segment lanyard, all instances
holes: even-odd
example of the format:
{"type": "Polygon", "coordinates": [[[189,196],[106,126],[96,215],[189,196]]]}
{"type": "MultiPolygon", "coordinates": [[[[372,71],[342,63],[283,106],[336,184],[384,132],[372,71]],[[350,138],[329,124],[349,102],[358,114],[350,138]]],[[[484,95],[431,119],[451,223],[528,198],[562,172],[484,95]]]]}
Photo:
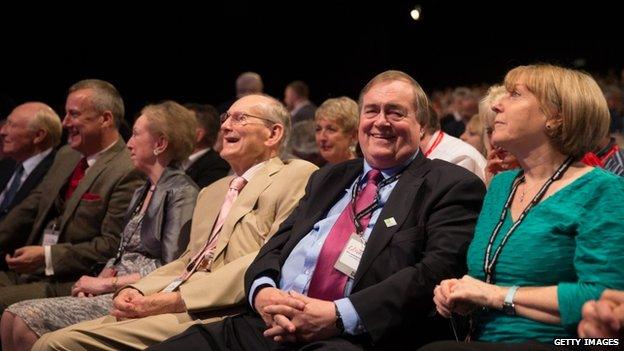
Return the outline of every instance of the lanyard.
{"type": "Polygon", "coordinates": [[[615,153],[620,150],[617,144],[613,144],[606,152],[604,155],[600,156],[598,156],[601,162],[603,162],[603,163],[615,153]]]}
{"type": "Polygon", "coordinates": [[[506,217],[514,196],[519,185],[525,181],[523,170],[519,173],[514,181],[513,187],[505,204],[498,222],[491,235],[486,250],[484,262],[484,271],[486,278],[486,283],[492,283],[493,279],[493,271],[503,248],[511,235],[521,223],[531,209],[538,203],[539,203],[550,186],[553,182],[560,179],[569,167],[573,161],[573,157],[570,156],[563,162],[551,177],[547,180],[520,215],[516,222],[509,229],[496,249],[492,258],[490,258],[490,254],[495,239],[499,233],[506,217]]]}
{"type": "Polygon", "coordinates": [[[351,207],[351,212],[356,230],[357,235],[362,236],[364,229],[361,225],[359,221],[364,217],[372,213],[377,209],[381,207],[380,200],[380,189],[392,183],[400,178],[403,170],[390,177],[386,178],[379,182],[375,196],[374,201],[368,206],[361,211],[355,214],[356,208],[356,201],[359,191],[359,185],[363,177],[363,175],[360,176],[357,181],[353,186],[352,192],[351,207]]]}
{"type": "Polygon", "coordinates": [[[141,200],[135,207],[129,221],[126,226],[135,221],[135,225],[130,235],[126,236],[122,236],[113,264],[113,265],[117,265],[119,263],[127,245],[128,245],[134,235],[135,235],[143,220],[145,213],[140,213],[143,206],[148,193],[150,192],[154,193],[154,186],[152,185],[148,190],[144,192],[141,200]],[[138,215],[140,217],[135,220],[138,215]]]}
{"type": "Polygon", "coordinates": [[[444,132],[440,130],[438,133],[438,135],[431,146],[424,154],[425,157],[428,157],[439,144],[441,141],[444,135],[444,132]]]}

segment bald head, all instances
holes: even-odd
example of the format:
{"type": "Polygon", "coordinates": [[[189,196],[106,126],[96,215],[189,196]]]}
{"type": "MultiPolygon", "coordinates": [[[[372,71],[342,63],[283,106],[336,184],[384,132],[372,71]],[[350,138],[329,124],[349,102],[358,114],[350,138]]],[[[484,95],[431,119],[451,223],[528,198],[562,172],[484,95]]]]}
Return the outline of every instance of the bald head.
{"type": "Polygon", "coordinates": [[[238,99],[229,109],[221,126],[223,146],[220,154],[230,165],[239,176],[254,165],[267,160],[278,155],[280,149],[284,144],[290,125],[290,117],[284,106],[277,100],[268,96],[253,94],[238,99]]]}
{"type": "Polygon", "coordinates": [[[41,102],[28,102],[16,107],[7,118],[6,124],[2,127],[1,132],[3,139],[2,149],[5,155],[14,159],[19,162],[26,160],[34,155],[59,144],[62,131],[61,120],[51,107],[41,102]]]}

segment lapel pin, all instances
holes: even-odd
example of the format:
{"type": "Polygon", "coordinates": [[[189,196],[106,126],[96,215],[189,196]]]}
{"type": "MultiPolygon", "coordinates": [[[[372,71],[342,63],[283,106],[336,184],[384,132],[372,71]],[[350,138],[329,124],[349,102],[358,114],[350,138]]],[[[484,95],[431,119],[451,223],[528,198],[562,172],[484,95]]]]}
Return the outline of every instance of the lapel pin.
{"type": "Polygon", "coordinates": [[[393,216],[389,218],[385,219],[384,222],[386,226],[387,227],[391,227],[397,225],[397,223],[393,216]]]}

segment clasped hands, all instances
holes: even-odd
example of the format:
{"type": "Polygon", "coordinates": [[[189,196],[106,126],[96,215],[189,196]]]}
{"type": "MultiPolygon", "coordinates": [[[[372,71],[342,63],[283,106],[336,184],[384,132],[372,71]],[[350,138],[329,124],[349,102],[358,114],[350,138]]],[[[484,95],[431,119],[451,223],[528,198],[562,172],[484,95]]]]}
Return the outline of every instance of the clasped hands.
{"type": "Polygon", "coordinates": [[[607,289],[602,294],[599,300],[596,301],[592,300],[585,303],[582,309],[582,314],[583,318],[578,326],[578,332],[579,336],[585,338],[589,337],[598,338],[622,338],[624,334],[624,291],[620,291],[607,289]]]}
{"type": "Polygon", "coordinates": [[[186,311],[186,306],[179,292],[161,292],[145,296],[137,290],[133,288],[125,288],[119,292],[113,301],[113,307],[110,314],[119,319],[139,318],[166,313],[178,313],[186,311]]]}
{"type": "Polygon", "coordinates": [[[268,328],[264,331],[264,336],[280,343],[308,342],[326,339],[341,332],[335,327],[336,319],[335,306],[333,302],[312,298],[292,291],[287,292],[271,287],[265,287],[257,293],[254,303],[256,310],[261,316],[268,328]]]}
{"type": "Polygon", "coordinates": [[[439,314],[447,318],[453,313],[457,313],[461,315],[467,315],[480,308],[484,307],[500,309],[503,303],[506,289],[495,285],[486,283],[466,275],[460,279],[450,279],[444,280],[434,288],[434,303],[439,314]]]}

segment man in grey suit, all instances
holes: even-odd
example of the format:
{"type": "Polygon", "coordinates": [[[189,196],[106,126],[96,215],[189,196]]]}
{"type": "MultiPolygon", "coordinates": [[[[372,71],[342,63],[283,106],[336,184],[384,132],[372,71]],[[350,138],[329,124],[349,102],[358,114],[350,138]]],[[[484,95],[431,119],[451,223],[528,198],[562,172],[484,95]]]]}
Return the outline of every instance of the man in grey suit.
{"type": "Polygon", "coordinates": [[[3,257],[9,269],[0,272],[0,312],[13,303],[27,299],[70,295],[71,284],[81,275],[90,273],[94,265],[112,256],[118,244],[125,210],[134,191],[142,182],[140,174],[134,169],[124,142],[120,137],[117,128],[124,112],[123,102],[117,90],[110,83],[99,80],[84,80],[75,84],[69,89],[63,126],[68,132],[68,145],[60,149],[47,175],[23,202],[8,213],[0,226],[0,246],[9,253],[3,257]]]}

